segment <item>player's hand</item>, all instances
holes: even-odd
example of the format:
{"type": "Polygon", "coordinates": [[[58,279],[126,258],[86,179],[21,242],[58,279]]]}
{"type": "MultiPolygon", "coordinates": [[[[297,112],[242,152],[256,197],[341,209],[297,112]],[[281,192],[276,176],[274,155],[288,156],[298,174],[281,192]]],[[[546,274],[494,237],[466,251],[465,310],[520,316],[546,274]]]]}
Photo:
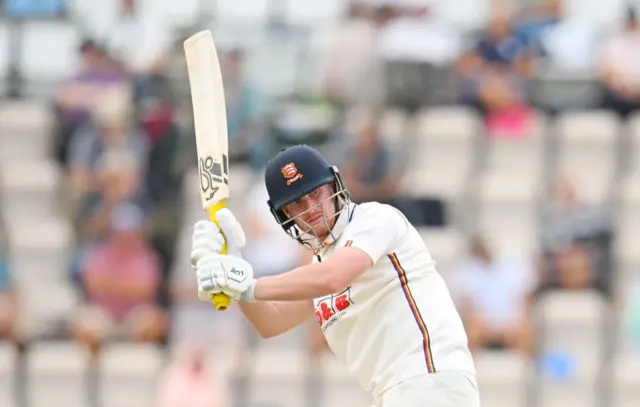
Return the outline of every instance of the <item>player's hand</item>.
{"type": "Polygon", "coordinates": [[[250,264],[241,258],[240,248],[244,246],[246,242],[245,234],[240,224],[230,210],[222,209],[216,215],[216,219],[220,227],[208,220],[197,221],[194,228],[191,256],[191,265],[196,271],[198,282],[198,298],[208,302],[213,294],[223,292],[235,300],[252,300],[253,270],[250,264]],[[227,255],[219,254],[225,243],[225,236],[227,245],[227,255]]]}
{"type": "Polygon", "coordinates": [[[195,223],[192,241],[192,248],[190,257],[192,266],[195,266],[198,261],[207,254],[219,254],[225,243],[225,236],[227,245],[227,253],[237,257],[241,257],[240,249],[246,244],[246,237],[243,228],[229,209],[225,208],[217,212],[216,219],[220,227],[209,220],[201,220],[195,223]]]}
{"type": "Polygon", "coordinates": [[[223,292],[228,295],[232,300],[249,302],[254,300],[253,295],[253,291],[255,280],[253,277],[253,268],[248,262],[239,257],[229,255],[213,254],[209,254],[199,260],[196,267],[197,274],[199,298],[205,297],[207,301],[213,293],[223,292]]]}

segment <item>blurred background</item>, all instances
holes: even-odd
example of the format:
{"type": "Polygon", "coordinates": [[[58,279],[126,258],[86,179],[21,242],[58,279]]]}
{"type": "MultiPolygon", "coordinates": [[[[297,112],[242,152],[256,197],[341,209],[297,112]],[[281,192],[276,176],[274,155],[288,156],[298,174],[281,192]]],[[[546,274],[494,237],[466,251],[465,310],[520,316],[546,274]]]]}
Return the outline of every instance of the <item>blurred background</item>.
{"type": "Polygon", "coordinates": [[[221,314],[196,299],[196,282],[188,261],[192,223],[205,217],[199,199],[191,102],[182,41],[204,27],[213,31],[222,61],[230,138],[232,206],[250,237],[244,254],[260,275],[281,273],[311,258],[284,234],[268,212],[261,174],[265,161],[282,146],[300,143],[314,144],[338,164],[355,201],[377,200],[398,206],[419,228],[462,314],[476,362],[484,407],[632,407],[640,403],[640,57],[640,2],[620,0],[321,0],[3,0],[0,21],[0,407],[299,407],[369,406],[371,402],[328,352],[314,321],[277,339],[257,339],[235,308],[221,314]]]}

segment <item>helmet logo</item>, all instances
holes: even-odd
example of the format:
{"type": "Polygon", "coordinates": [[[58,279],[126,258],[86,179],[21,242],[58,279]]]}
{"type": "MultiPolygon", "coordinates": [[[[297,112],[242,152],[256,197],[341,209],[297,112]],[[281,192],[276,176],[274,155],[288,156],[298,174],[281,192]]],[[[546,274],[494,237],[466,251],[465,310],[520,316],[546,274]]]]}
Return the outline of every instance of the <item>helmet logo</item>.
{"type": "Polygon", "coordinates": [[[287,181],[287,185],[291,185],[294,182],[303,177],[303,175],[299,173],[294,163],[289,163],[282,167],[281,171],[283,175],[287,181]]]}

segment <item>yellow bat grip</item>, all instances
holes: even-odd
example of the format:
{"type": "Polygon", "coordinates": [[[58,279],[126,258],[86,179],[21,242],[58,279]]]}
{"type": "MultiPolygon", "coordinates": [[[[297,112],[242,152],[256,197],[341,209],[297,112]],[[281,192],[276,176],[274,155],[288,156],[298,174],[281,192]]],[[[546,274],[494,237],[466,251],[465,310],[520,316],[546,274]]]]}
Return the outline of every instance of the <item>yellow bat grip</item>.
{"type": "MultiPolygon", "coordinates": [[[[230,303],[230,298],[226,294],[222,293],[213,294],[212,303],[218,311],[222,311],[226,310],[230,303]]],[[[226,207],[226,201],[222,201],[208,208],[207,211],[212,222],[219,226],[215,216],[218,211],[226,207]]],[[[227,254],[227,247],[226,242],[220,252],[222,254],[227,254]]]]}

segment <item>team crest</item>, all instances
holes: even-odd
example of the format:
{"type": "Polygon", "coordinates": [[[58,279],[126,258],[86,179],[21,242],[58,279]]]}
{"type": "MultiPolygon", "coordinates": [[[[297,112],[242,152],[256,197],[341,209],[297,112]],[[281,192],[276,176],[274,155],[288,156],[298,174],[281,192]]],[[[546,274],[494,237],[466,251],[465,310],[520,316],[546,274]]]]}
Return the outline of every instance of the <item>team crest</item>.
{"type": "Polygon", "coordinates": [[[294,182],[303,177],[303,175],[299,173],[294,163],[289,163],[282,167],[281,171],[283,175],[287,181],[287,185],[291,185],[294,182]]]}

